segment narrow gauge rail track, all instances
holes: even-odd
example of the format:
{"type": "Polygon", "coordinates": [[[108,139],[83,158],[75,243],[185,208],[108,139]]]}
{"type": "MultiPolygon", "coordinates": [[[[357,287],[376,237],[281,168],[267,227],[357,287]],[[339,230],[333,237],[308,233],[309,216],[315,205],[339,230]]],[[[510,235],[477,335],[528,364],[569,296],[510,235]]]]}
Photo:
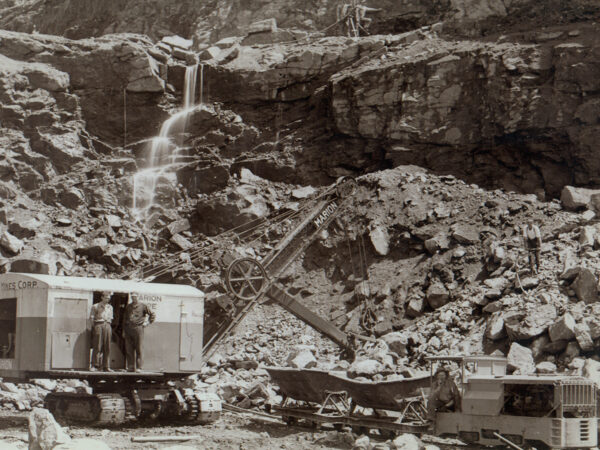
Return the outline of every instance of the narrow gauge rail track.
{"type": "MultiPolygon", "coordinates": [[[[485,449],[489,450],[491,448],[485,446],[470,444],[466,444],[454,439],[444,439],[424,434],[417,434],[417,436],[425,443],[433,444],[443,450],[450,450],[454,449],[467,450],[478,450],[485,449]]],[[[233,414],[246,415],[253,416],[258,419],[281,424],[286,424],[282,420],[280,415],[276,415],[271,413],[238,407],[230,404],[224,403],[223,410],[233,414]]],[[[352,430],[350,426],[342,429],[336,429],[333,424],[323,423],[327,427],[315,426],[315,422],[306,421],[304,422],[298,422],[293,425],[287,425],[290,427],[295,427],[301,430],[311,429],[314,430],[319,429],[325,431],[327,430],[334,431],[352,430]]],[[[383,442],[390,439],[374,433],[368,435],[375,440],[383,442]]]]}

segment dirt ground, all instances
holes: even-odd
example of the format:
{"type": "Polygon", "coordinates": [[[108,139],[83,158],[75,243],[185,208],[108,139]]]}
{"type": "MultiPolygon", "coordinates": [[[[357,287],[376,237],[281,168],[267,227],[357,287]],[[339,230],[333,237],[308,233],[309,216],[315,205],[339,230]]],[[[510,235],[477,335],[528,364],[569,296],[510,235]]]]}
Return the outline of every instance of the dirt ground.
{"type": "MultiPolygon", "coordinates": [[[[105,442],[112,450],[129,449],[161,449],[170,448],[233,449],[255,450],[264,449],[351,449],[357,436],[349,430],[337,432],[326,425],[322,429],[317,430],[303,426],[289,426],[277,419],[224,411],[220,420],[214,424],[193,426],[171,425],[152,426],[139,424],[110,429],[89,427],[73,426],[65,428],[72,438],[90,438],[105,442]],[[139,437],[147,436],[162,437],[181,437],[181,441],[161,442],[132,442],[132,436],[139,437]]],[[[26,450],[28,437],[27,426],[28,413],[0,411],[0,450],[11,444],[26,450]]],[[[432,443],[441,448],[465,448],[451,440],[441,440],[431,436],[422,436],[423,443],[432,443]]],[[[373,434],[370,437],[373,444],[384,441],[373,434]]]]}

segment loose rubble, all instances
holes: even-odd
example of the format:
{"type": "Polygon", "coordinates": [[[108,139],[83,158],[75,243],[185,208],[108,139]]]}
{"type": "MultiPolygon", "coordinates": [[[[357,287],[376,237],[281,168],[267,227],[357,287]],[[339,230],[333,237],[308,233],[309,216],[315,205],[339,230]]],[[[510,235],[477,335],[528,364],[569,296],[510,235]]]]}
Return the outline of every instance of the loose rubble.
{"type": "MultiPolygon", "coordinates": [[[[377,381],[407,378],[426,368],[424,356],[502,352],[514,374],[579,373],[598,381],[600,336],[598,277],[600,193],[597,187],[598,87],[594,56],[598,51],[597,5],[581,0],[559,20],[550,16],[542,29],[525,33],[506,22],[524,9],[539,11],[533,1],[493,8],[486,2],[478,9],[467,3],[411,15],[403,32],[388,28],[409,6],[399,3],[389,7],[390,19],[375,19],[372,35],[357,39],[319,31],[335,21],[335,6],[328,0],[318,12],[295,8],[300,17],[289,26],[287,2],[242,12],[219,1],[215,14],[181,1],[181,17],[144,20],[139,2],[125,12],[139,15],[131,26],[150,35],[120,34],[133,22],[122,17],[92,26],[69,26],[63,37],[40,34],[32,26],[46,27],[71,17],[48,16],[45,7],[28,9],[23,1],[1,23],[18,31],[0,31],[0,144],[4,157],[0,164],[0,270],[105,277],[141,277],[143,268],[167,265],[158,280],[195,285],[207,293],[207,306],[224,290],[217,260],[232,244],[220,234],[250,221],[294,211],[341,176],[357,177],[358,188],[352,202],[283,277],[282,283],[312,309],[345,331],[372,335],[374,342],[362,343],[353,360],[345,361],[333,345],[272,303],[258,306],[201,371],[183,383],[218,392],[226,402],[245,408],[260,408],[282,400],[263,367],[274,365],[335,371],[353,379],[377,381]],[[142,220],[132,214],[133,174],[146,166],[149,157],[146,142],[179,105],[185,69],[201,61],[202,105],[189,115],[186,166],[158,180],[155,204],[142,220]],[[529,273],[519,229],[530,218],[540,225],[543,236],[540,273],[529,273]],[[189,39],[172,34],[172,23],[190,30],[189,39]],[[578,7],[590,13],[587,20],[578,18],[578,7]],[[207,249],[206,256],[194,257],[197,248],[207,249]]],[[[0,405],[6,411],[27,411],[41,406],[48,391],[87,391],[85,382],[40,379],[27,383],[0,382],[0,405]]],[[[423,444],[405,435],[381,445],[364,436],[354,441],[355,448],[418,448],[423,444]]],[[[284,233],[283,225],[258,241],[255,248],[235,250],[262,259],[284,233]]]]}

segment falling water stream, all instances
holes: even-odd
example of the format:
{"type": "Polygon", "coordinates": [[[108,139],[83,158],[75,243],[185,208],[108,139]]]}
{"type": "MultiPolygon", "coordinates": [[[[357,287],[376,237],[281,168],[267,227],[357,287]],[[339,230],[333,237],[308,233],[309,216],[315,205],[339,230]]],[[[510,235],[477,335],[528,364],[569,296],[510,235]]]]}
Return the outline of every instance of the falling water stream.
{"type": "Polygon", "coordinates": [[[158,136],[154,137],[151,142],[147,166],[139,170],[133,177],[133,214],[138,220],[142,220],[146,217],[149,210],[155,203],[156,190],[159,179],[163,178],[174,184],[177,184],[176,174],[174,170],[182,164],[180,159],[184,141],[187,123],[191,113],[202,105],[203,65],[200,66],[200,103],[196,106],[196,85],[198,70],[198,64],[186,68],[184,84],[184,96],[183,107],[163,123],[158,136]]]}

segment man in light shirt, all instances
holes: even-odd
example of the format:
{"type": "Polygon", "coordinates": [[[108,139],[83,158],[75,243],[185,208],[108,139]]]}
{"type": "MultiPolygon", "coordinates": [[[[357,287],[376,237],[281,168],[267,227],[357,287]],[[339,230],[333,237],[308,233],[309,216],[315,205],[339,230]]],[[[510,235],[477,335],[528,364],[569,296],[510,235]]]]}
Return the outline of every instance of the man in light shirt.
{"type": "Polygon", "coordinates": [[[539,227],[533,223],[533,220],[529,219],[523,230],[523,238],[525,247],[528,253],[529,265],[532,273],[538,273],[540,263],[541,243],[541,233],[539,227]]]}
{"type": "Polygon", "coordinates": [[[108,292],[103,292],[99,303],[94,304],[91,309],[92,335],[92,365],[91,370],[94,371],[101,369],[104,371],[112,371],[110,368],[110,348],[112,332],[111,324],[113,319],[113,307],[109,304],[112,293],[108,292]]]}

